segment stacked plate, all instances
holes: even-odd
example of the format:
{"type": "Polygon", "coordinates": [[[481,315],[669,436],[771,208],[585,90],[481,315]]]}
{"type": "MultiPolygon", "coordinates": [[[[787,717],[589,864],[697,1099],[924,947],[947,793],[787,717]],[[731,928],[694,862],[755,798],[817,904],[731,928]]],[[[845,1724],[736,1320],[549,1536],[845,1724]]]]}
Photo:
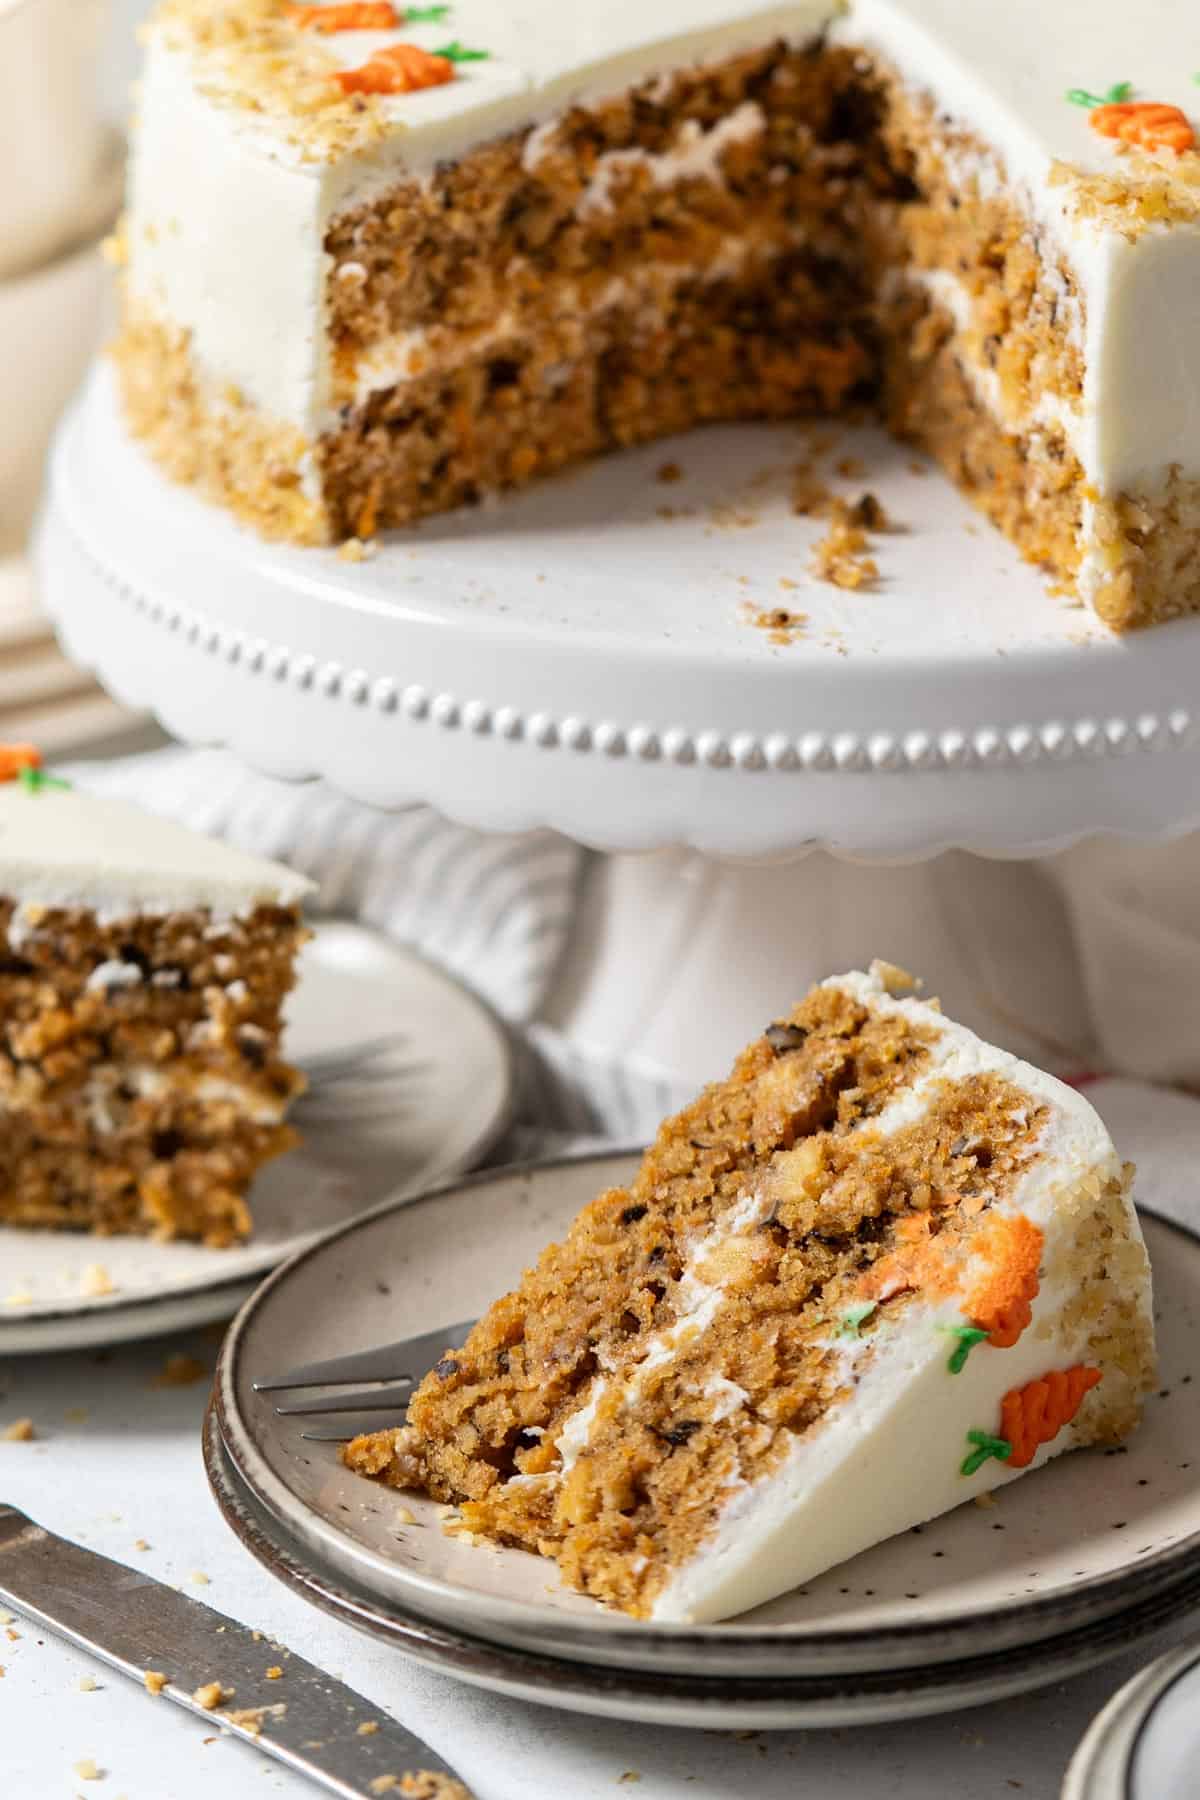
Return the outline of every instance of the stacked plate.
{"type": "Polygon", "coordinates": [[[419,1660],[498,1691],[580,1711],[676,1724],[766,1727],[879,1721],[972,1705],[1067,1677],[1135,1644],[1200,1601],[1200,1453],[1200,1386],[1190,1380],[1200,1309],[1200,1240],[1153,1215],[1145,1220],[1159,1298],[1163,1385],[1128,1448],[1065,1457],[984,1505],[971,1505],[886,1543],[754,1612],[713,1627],[653,1626],[610,1613],[558,1584],[552,1564],[519,1551],[474,1546],[446,1533],[442,1510],[423,1498],[384,1491],[342,1469],[335,1446],[305,1439],[305,1419],[280,1415],[254,1385],[299,1364],[425,1332],[482,1310],[599,1189],[627,1179],[633,1159],[613,1154],[476,1177],[409,1205],[387,1202],[291,1259],[246,1304],[223,1348],[205,1446],[210,1480],[229,1523],[256,1556],[310,1601],[419,1660]]]}

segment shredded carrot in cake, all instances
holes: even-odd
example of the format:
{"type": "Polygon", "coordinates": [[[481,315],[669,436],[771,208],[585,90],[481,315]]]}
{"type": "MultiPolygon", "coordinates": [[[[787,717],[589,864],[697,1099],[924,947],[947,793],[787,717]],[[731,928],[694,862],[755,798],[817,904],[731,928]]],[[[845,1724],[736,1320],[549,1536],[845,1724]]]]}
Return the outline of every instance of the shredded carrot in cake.
{"type": "Polygon", "coordinates": [[[1121,101],[1097,106],[1090,114],[1090,124],[1099,134],[1145,149],[1169,148],[1179,154],[1195,147],[1195,132],[1189,120],[1179,107],[1166,103],[1121,101]]]}
{"type": "Polygon", "coordinates": [[[390,95],[413,92],[447,83],[455,78],[455,64],[449,57],[431,53],[410,44],[399,44],[378,52],[365,63],[356,68],[337,72],[334,78],[345,94],[390,95]]]}
{"type": "Polygon", "coordinates": [[[390,0],[343,0],[343,3],[325,4],[292,3],[285,6],[285,17],[302,28],[327,35],[350,30],[381,30],[398,26],[402,17],[390,0]]]}
{"type": "Polygon", "coordinates": [[[1038,1272],[1044,1245],[1044,1233],[1022,1214],[1011,1218],[997,1217],[984,1221],[980,1229],[979,1246],[990,1261],[987,1274],[971,1293],[963,1310],[973,1323],[987,1332],[990,1345],[1000,1349],[1013,1347],[1032,1320],[1032,1303],[1039,1291],[1038,1272]]]}
{"type": "Polygon", "coordinates": [[[1054,1371],[1006,1394],[1001,1402],[1001,1433],[1011,1446],[1011,1455],[1006,1459],[1008,1467],[1021,1468],[1029,1465],[1041,1445],[1048,1443],[1074,1418],[1085,1396],[1101,1379],[1101,1370],[1083,1365],[1076,1365],[1065,1371],[1054,1371]]]}

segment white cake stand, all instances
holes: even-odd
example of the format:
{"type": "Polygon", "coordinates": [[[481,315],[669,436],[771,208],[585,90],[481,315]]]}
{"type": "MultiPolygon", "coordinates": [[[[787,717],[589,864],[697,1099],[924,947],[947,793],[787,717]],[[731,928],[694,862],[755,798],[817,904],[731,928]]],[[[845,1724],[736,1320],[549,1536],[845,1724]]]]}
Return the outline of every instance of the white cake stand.
{"type": "Polygon", "coordinates": [[[939,988],[950,976],[942,927],[925,916],[915,871],[895,874],[832,923],[821,869],[763,868],[823,846],[843,858],[912,863],[950,847],[1028,858],[1099,830],[1153,839],[1200,825],[1200,618],[1120,641],[1059,597],[932,471],[875,432],[839,432],[823,466],[857,457],[865,472],[835,482],[847,495],[873,489],[901,528],[878,539],[879,589],[849,593],[812,581],[805,569],[822,524],[791,512],[792,475],[812,436],[793,427],[719,429],[605,461],[497,506],[393,536],[369,562],[268,545],[160,475],[121,431],[107,372],[99,370],[59,434],[37,550],[42,592],[67,648],[123,700],[154,711],[177,738],[227,745],[248,763],[283,777],[319,776],[381,807],[427,801],[451,818],[487,829],[553,828],[589,846],[659,855],[609,857],[586,892],[570,964],[553,998],[552,1018],[594,1054],[689,1087],[710,1075],[778,1006],[834,967],[878,953],[908,960],[939,988]],[[783,646],[745,619],[747,606],[807,612],[805,634],[783,646]],[[682,479],[656,478],[673,461],[682,479]]]}
{"type": "Polygon", "coordinates": [[[857,457],[866,471],[834,483],[849,495],[871,487],[900,527],[875,544],[882,579],[876,591],[846,592],[811,580],[805,566],[822,524],[792,514],[788,490],[810,438],[793,427],[723,428],[600,462],[502,504],[394,535],[370,561],[264,544],[213,507],[165,481],[121,431],[108,374],[98,370],[59,435],[37,554],[43,596],[68,650],[125,702],[152,709],[177,738],[228,746],[250,764],[284,777],[318,776],[380,807],[425,800],[453,819],[488,829],[550,828],[609,851],[688,846],[724,858],[792,858],[818,845],[852,857],[911,860],[953,845],[1001,855],[1033,855],[1098,830],[1156,837],[1200,824],[1200,618],[1118,641],[1046,585],[938,476],[875,432],[841,431],[824,464],[857,457]],[[782,605],[809,614],[804,635],[782,646],[742,615],[782,605]],[[684,475],[666,484],[655,473],[671,461],[684,475]]]}

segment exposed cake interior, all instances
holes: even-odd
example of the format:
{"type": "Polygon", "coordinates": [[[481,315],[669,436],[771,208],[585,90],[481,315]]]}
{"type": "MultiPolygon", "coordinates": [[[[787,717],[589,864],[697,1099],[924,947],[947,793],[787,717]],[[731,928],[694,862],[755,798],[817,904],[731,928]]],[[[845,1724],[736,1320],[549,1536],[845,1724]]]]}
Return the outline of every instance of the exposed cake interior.
{"type": "Polygon", "coordinates": [[[295,979],[297,953],[305,937],[298,897],[312,885],[299,876],[119,804],[50,785],[26,790],[0,785],[0,1223],[185,1237],[221,1247],[247,1235],[251,1222],[245,1195],[258,1168],[296,1141],[284,1113],[304,1083],[282,1052],[283,1003],[295,979]]]}
{"type": "Polygon", "coordinates": [[[251,1226],[244,1195],[258,1168],[296,1141],[284,1112],[304,1083],[280,1054],[281,1012],[303,932],[297,909],[259,908],[247,918],[216,923],[204,911],[101,922],[86,913],[49,909],[34,930],[13,931],[11,901],[0,904],[0,1222],[196,1238],[218,1246],[246,1236],[251,1226]]]}
{"type": "Polygon", "coordinates": [[[740,1058],[732,1076],[664,1126],[630,1188],[602,1194],[420,1386],[405,1429],[355,1441],[350,1466],[458,1503],[470,1529],[555,1557],[569,1583],[638,1616],[712,1618],[739,1611],[1071,1444],[1116,1440],[1133,1426],[1153,1364],[1144,1252],[1128,1206],[1128,1181],[1087,1103],[910,1000],[891,998],[879,973],[824,985],[740,1058]],[[1072,1393],[1054,1430],[962,1474],[976,1431],[1000,1443],[1003,1398],[1060,1375],[1072,1393]],[[948,1365],[965,1333],[974,1333],[955,1372],[948,1365]]]}

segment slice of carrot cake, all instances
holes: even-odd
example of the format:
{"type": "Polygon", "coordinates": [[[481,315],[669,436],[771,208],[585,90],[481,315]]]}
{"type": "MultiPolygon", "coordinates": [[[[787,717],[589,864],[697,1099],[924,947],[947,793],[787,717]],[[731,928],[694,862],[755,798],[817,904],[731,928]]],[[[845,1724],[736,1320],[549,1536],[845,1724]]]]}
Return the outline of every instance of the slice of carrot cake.
{"type": "Polygon", "coordinates": [[[419,1385],[403,1428],[358,1438],[344,1451],[349,1467],[457,1504],[470,1531],[555,1558],[569,1583],[640,1618],[710,1621],[748,1610],[885,1538],[981,1494],[1075,1446],[1117,1442],[1135,1427],[1155,1365],[1148,1261],[1130,1196],[1131,1167],[1121,1165],[1101,1121],[1081,1094],[978,1038],[914,996],[901,972],[879,965],[825,982],[740,1055],[732,1074],[663,1126],[629,1188],[602,1193],[419,1385]]]}
{"type": "Polygon", "coordinates": [[[127,420],[162,463],[267,533],[313,543],[369,534],[509,489],[583,457],[714,420],[837,413],[871,403],[898,434],[925,447],[1016,544],[1120,629],[1200,609],[1200,182],[1193,66],[1178,0],[1007,0],[597,0],[462,0],[431,6],[372,0],[163,0],[150,26],[130,175],[123,324],[116,351],[127,420]]]}
{"type": "Polygon", "coordinates": [[[0,1223],[193,1238],[221,1246],[247,1235],[252,1224],[245,1197],[257,1169],[295,1141],[284,1114],[303,1081],[281,1056],[282,1004],[294,980],[296,953],[305,936],[299,904],[314,885],[295,873],[118,802],[89,796],[47,775],[29,746],[0,746],[0,1223]]]}

